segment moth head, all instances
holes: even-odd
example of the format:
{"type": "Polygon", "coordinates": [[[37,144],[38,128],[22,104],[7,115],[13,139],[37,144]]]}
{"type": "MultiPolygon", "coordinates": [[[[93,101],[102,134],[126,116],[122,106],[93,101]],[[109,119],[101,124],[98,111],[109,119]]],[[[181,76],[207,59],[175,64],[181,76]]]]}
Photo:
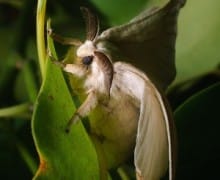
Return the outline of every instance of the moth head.
{"type": "MultiPolygon", "coordinates": [[[[86,80],[86,85],[94,88],[101,91],[109,94],[113,77],[113,66],[111,61],[106,52],[105,53],[103,48],[96,47],[96,39],[98,36],[99,25],[97,17],[91,13],[91,11],[86,8],[81,8],[82,11],[86,20],[87,34],[86,42],[82,43],[81,41],[73,39],[74,40],[69,40],[68,38],[64,39],[64,43],[68,41],[68,44],[73,45],[77,47],[76,52],[76,56],[74,64],[67,64],[64,69],[67,72],[72,73],[76,77],[82,80],[86,80]]],[[[57,40],[61,39],[58,35],[56,38],[57,40]]]]}
{"type": "Polygon", "coordinates": [[[98,37],[99,25],[99,21],[96,15],[93,14],[89,9],[82,7],[81,10],[83,14],[86,21],[86,28],[87,32],[86,37],[86,41],[79,46],[76,52],[76,54],[81,65],[82,67],[83,65],[84,76],[90,84],[92,86],[97,86],[94,88],[100,89],[102,89],[100,90],[109,94],[112,81],[113,77],[113,67],[112,63],[110,59],[103,51],[96,47],[95,42],[96,38],[98,37]]]}
{"type": "Polygon", "coordinates": [[[81,63],[80,63],[86,70],[87,81],[86,81],[89,85],[102,92],[109,94],[112,82],[113,76],[113,66],[111,61],[107,55],[103,52],[96,48],[92,40],[87,40],[77,49],[76,54],[79,59],[81,63]]]}
{"type": "Polygon", "coordinates": [[[88,69],[90,67],[93,62],[94,56],[95,58],[95,53],[93,52],[97,51],[97,50],[94,44],[94,41],[98,35],[99,27],[99,21],[97,16],[91,12],[88,8],[82,7],[81,6],[81,10],[83,14],[86,24],[86,41],[79,46],[76,52],[77,57],[79,57],[81,64],[85,65],[88,69]]]}

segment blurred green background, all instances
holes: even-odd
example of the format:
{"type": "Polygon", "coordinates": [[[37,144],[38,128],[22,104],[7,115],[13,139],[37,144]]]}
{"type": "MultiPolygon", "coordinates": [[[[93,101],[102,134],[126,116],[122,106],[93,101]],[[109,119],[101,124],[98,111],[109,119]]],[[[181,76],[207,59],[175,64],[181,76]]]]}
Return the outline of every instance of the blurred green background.
{"type": "MultiPolygon", "coordinates": [[[[172,107],[175,112],[179,142],[179,162],[177,172],[177,179],[220,179],[218,171],[220,158],[220,144],[219,140],[220,118],[219,114],[220,100],[220,87],[219,83],[220,77],[220,18],[220,14],[219,9],[220,5],[220,1],[216,0],[202,1],[192,0],[188,0],[185,6],[180,12],[178,34],[176,49],[176,54],[177,76],[175,81],[168,90],[168,96],[172,107]]],[[[31,179],[35,173],[38,166],[38,158],[33,141],[31,133],[31,126],[32,106],[36,99],[41,84],[36,45],[35,21],[37,1],[27,0],[0,0],[0,179],[31,179]]],[[[99,0],[81,0],[63,1],[59,0],[55,1],[48,0],[47,7],[47,16],[52,18],[52,26],[56,32],[65,36],[77,37],[83,39],[85,34],[84,23],[79,6],[86,6],[94,10],[100,18],[102,29],[126,22],[147,7],[160,4],[165,2],[165,0],[138,0],[134,1],[120,0],[105,1],[99,0]]],[[[56,45],[60,57],[64,57],[67,47],[56,45]]]]}

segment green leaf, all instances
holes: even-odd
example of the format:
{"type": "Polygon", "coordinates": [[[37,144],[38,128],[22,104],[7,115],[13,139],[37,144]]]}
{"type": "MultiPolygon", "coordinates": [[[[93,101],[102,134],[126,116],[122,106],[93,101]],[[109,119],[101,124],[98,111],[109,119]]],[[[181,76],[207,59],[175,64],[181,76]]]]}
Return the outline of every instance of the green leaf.
{"type": "MultiPolygon", "coordinates": [[[[32,133],[39,156],[40,160],[40,165],[34,179],[49,179],[47,180],[56,179],[99,179],[99,166],[96,151],[92,143],[81,122],[77,123],[68,134],[65,131],[65,127],[75,111],[75,107],[63,76],[61,70],[51,63],[51,61],[48,57],[45,62],[46,51],[44,41],[44,36],[45,28],[44,30],[45,18],[44,20],[46,5],[46,0],[38,2],[37,34],[38,46],[38,50],[43,78],[43,82],[35,106],[32,122],[32,133]]],[[[48,37],[48,48],[56,59],[56,55],[52,39],[48,37]]],[[[48,21],[48,28],[50,28],[50,21],[48,21]]]]}
{"type": "Polygon", "coordinates": [[[84,128],[80,122],[74,125],[69,135],[65,131],[65,127],[68,121],[76,110],[62,74],[60,70],[48,60],[46,67],[46,71],[45,80],[41,88],[35,107],[32,125],[33,134],[36,146],[40,159],[40,165],[37,173],[34,179],[84,179],[99,179],[99,172],[97,156],[94,148],[84,128]]]}
{"type": "Polygon", "coordinates": [[[216,165],[220,161],[220,157],[219,153],[220,149],[220,145],[219,141],[220,133],[219,129],[220,125],[219,116],[220,118],[220,113],[219,109],[220,105],[220,83],[218,83],[202,91],[190,98],[181,106],[176,110],[175,114],[175,118],[177,127],[178,139],[178,152],[179,156],[178,160],[179,162],[177,174],[177,179],[219,179],[219,171],[216,165]]]}
{"type": "Polygon", "coordinates": [[[180,13],[180,16],[178,20],[179,24],[178,31],[177,45],[176,47],[177,53],[176,57],[177,73],[177,77],[176,81],[182,81],[209,71],[216,67],[219,62],[220,32],[220,21],[219,17],[220,13],[219,8],[220,4],[220,0],[202,1],[192,0],[188,0],[185,6],[180,13]]]}

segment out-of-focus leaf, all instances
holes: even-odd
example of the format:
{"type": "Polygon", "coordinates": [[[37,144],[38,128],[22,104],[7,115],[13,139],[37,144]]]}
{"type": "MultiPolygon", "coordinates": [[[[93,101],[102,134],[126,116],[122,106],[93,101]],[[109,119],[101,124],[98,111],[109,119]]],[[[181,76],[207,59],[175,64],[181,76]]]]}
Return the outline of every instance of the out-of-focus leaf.
{"type": "Polygon", "coordinates": [[[28,168],[27,164],[26,163],[18,150],[17,144],[19,140],[17,139],[20,139],[25,146],[27,151],[28,150],[31,154],[31,158],[34,158],[36,153],[34,149],[30,132],[30,121],[20,119],[20,118],[12,120],[6,119],[6,117],[4,121],[1,117],[0,126],[0,169],[1,167],[0,174],[0,179],[9,179],[7,180],[16,179],[21,179],[25,180],[30,179],[33,175],[28,168]]]}
{"type": "Polygon", "coordinates": [[[7,64],[7,59],[6,57],[8,56],[10,49],[10,44],[12,39],[11,38],[11,34],[12,32],[10,28],[5,28],[1,27],[0,30],[1,41],[0,46],[0,51],[1,49],[0,56],[0,76],[2,73],[4,67],[5,69],[6,62],[7,64]]]}
{"type": "Polygon", "coordinates": [[[73,103],[71,96],[68,90],[64,79],[60,70],[49,62],[47,64],[45,80],[41,88],[34,112],[32,126],[34,139],[40,158],[40,165],[37,173],[34,179],[98,179],[99,171],[97,157],[95,150],[88,136],[81,123],[74,125],[69,135],[65,131],[66,124],[73,114],[75,109],[73,103]]]}
{"type": "Polygon", "coordinates": [[[175,114],[175,118],[177,127],[178,139],[178,152],[179,156],[178,161],[179,163],[177,171],[177,180],[200,179],[218,179],[220,178],[218,165],[220,160],[220,144],[219,140],[220,134],[220,113],[219,109],[220,105],[220,83],[218,83],[202,91],[190,98],[181,106],[176,110],[175,114]]]}
{"type": "Polygon", "coordinates": [[[37,164],[35,160],[31,154],[30,153],[26,146],[23,143],[19,142],[17,144],[17,148],[20,154],[20,155],[25,162],[26,162],[27,166],[32,174],[34,174],[36,172],[37,168],[37,164]]]}
{"type": "Polygon", "coordinates": [[[15,61],[20,59],[20,55],[19,57],[18,54],[13,51],[10,52],[12,53],[4,58],[1,58],[0,56],[0,61],[5,61],[1,68],[0,69],[0,104],[3,104],[3,102],[7,102],[7,104],[10,104],[9,101],[11,101],[13,92],[13,83],[15,82],[17,73],[16,63],[17,62],[15,61]]]}
{"type": "Polygon", "coordinates": [[[38,91],[36,75],[34,73],[37,71],[34,71],[34,66],[33,62],[29,61],[26,62],[18,61],[17,64],[21,64],[16,66],[20,66],[19,69],[20,70],[16,77],[16,81],[14,91],[15,97],[17,101],[22,101],[20,102],[27,101],[34,103],[36,99],[37,95],[37,91],[38,91]]]}
{"type": "Polygon", "coordinates": [[[0,165],[1,169],[0,178],[3,179],[7,180],[16,179],[21,179],[26,180],[31,178],[31,173],[27,167],[25,163],[21,157],[14,143],[13,139],[10,138],[11,134],[11,132],[10,132],[7,134],[5,134],[4,129],[3,131],[1,127],[0,130],[1,130],[0,135],[0,143],[4,145],[1,146],[0,153],[0,165]]]}
{"type": "Polygon", "coordinates": [[[220,5],[220,1],[218,0],[201,1],[193,0],[188,0],[185,6],[180,14],[179,21],[177,44],[176,48],[177,50],[177,56],[176,60],[177,68],[177,81],[185,80],[197,75],[209,71],[214,68],[218,64],[220,63],[220,54],[219,50],[220,44],[220,18],[219,20],[220,13],[219,9],[220,5]]]}
{"type": "Polygon", "coordinates": [[[148,6],[151,7],[163,4],[163,3],[169,1],[167,0],[143,0],[129,1],[129,2],[126,0],[109,0],[105,1],[101,0],[92,0],[92,1],[102,13],[106,16],[109,21],[111,25],[121,24],[127,22],[134,17],[140,12],[148,7],[148,6]]]}
{"type": "Polygon", "coordinates": [[[175,109],[187,99],[193,95],[194,94],[220,81],[220,68],[214,70],[204,74],[198,77],[192,78],[188,80],[178,83],[172,87],[171,87],[167,93],[167,96],[171,105],[172,109],[175,109]]]}

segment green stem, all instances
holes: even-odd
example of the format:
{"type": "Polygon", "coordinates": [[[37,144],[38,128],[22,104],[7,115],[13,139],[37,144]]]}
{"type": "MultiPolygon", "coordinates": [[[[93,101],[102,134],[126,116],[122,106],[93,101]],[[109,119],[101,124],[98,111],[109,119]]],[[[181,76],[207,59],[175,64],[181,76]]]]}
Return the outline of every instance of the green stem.
{"type": "Polygon", "coordinates": [[[123,169],[124,168],[120,167],[117,169],[117,171],[120,176],[122,180],[130,180],[130,178],[129,177],[123,169]]]}
{"type": "Polygon", "coordinates": [[[30,105],[29,103],[25,103],[23,104],[17,105],[10,107],[0,109],[0,117],[18,117],[16,116],[27,114],[29,111],[30,113],[30,105]]]}
{"type": "Polygon", "coordinates": [[[38,91],[37,85],[35,80],[33,72],[29,64],[27,63],[24,67],[24,75],[25,83],[29,97],[29,100],[32,102],[30,103],[34,103],[37,97],[38,91]]]}
{"type": "Polygon", "coordinates": [[[42,78],[44,81],[45,73],[45,66],[46,56],[45,39],[44,33],[45,27],[45,18],[46,4],[46,0],[38,0],[37,10],[36,25],[37,47],[38,51],[38,55],[40,67],[42,78]]]}
{"type": "Polygon", "coordinates": [[[15,145],[17,145],[17,148],[22,158],[25,162],[27,165],[29,169],[32,174],[35,174],[38,166],[35,159],[32,156],[28,150],[24,145],[23,143],[19,142],[15,145]]]}
{"type": "MultiPolygon", "coordinates": [[[[56,51],[54,45],[53,40],[48,34],[47,36],[47,45],[48,49],[52,55],[53,57],[57,59],[56,51]]],[[[47,29],[51,29],[51,19],[48,19],[47,22],[47,29]]]]}

